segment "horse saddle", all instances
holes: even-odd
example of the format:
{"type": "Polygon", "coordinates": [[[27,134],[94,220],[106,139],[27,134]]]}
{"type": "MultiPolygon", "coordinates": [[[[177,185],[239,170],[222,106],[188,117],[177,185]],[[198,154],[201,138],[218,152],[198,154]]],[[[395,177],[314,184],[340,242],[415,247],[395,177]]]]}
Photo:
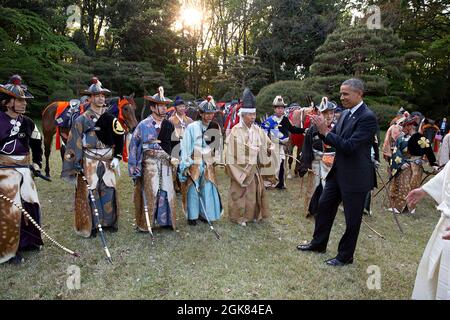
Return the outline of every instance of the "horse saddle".
{"type": "Polygon", "coordinates": [[[55,122],[56,126],[64,128],[71,128],[72,124],[75,120],[77,118],[81,115],[80,101],[75,99],[67,102],[58,103],[57,110],[55,118],[55,122]]]}

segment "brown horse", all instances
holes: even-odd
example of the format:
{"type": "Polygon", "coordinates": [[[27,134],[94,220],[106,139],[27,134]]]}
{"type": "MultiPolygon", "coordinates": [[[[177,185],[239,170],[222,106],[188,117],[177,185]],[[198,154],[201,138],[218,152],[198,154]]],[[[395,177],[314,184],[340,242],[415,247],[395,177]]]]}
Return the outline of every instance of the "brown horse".
{"type": "MultiPolygon", "coordinates": [[[[134,94],[130,96],[118,97],[107,99],[108,112],[109,112],[116,116],[125,129],[127,133],[132,133],[138,124],[136,116],[136,104],[134,100],[134,94]]],[[[45,108],[42,114],[42,126],[44,138],[45,154],[46,161],[45,172],[48,177],[50,176],[49,156],[50,157],[53,138],[57,130],[55,119],[59,103],[65,103],[63,102],[53,102],[45,108]]],[[[65,145],[69,136],[70,128],[61,128],[59,130],[60,137],[63,143],[60,150],[62,160],[64,159],[65,145]]],[[[57,145],[59,146],[59,141],[57,141],[57,145]]]]}

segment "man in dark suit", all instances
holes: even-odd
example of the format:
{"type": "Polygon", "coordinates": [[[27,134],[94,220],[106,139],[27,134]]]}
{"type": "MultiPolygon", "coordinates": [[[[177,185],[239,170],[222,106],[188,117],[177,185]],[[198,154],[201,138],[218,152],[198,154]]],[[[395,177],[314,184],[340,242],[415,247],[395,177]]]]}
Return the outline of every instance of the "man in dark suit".
{"type": "Polygon", "coordinates": [[[367,194],[374,186],[375,177],[373,163],[371,159],[371,148],[378,126],[376,116],[363,102],[364,84],[360,79],[348,79],[340,87],[341,101],[345,109],[335,127],[330,131],[326,125],[322,116],[312,116],[312,121],[318,128],[321,137],[326,144],[333,146],[336,150],[335,162],[326,180],[326,184],[317,209],[314,234],[311,243],[304,245],[298,245],[297,249],[301,251],[326,252],[329,237],[339,204],[343,202],[346,225],[346,229],[338,248],[338,255],[334,258],[326,261],[326,265],[339,266],[353,263],[353,257],[361,225],[365,198],[367,194]]]}

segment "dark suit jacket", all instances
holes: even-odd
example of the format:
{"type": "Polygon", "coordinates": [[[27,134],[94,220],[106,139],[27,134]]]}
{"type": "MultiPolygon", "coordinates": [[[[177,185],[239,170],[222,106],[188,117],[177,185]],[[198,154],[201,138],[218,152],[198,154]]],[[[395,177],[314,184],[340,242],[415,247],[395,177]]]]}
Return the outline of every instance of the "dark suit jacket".
{"type": "Polygon", "coordinates": [[[375,183],[374,166],[371,160],[371,147],[378,128],[377,119],[374,113],[363,103],[355,113],[346,120],[349,110],[344,111],[339,120],[331,132],[324,138],[324,142],[332,146],[336,149],[335,161],[329,175],[336,174],[338,183],[342,192],[367,192],[373,188],[375,183]],[[342,124],[345,120],[345,125],[342,124]]]}

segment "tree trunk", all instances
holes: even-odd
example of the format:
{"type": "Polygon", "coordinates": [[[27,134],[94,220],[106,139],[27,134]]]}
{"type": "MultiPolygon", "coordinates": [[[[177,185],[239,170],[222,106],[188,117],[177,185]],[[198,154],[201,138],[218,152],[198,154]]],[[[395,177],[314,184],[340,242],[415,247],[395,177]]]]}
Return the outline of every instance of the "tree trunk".
{"type": "Polygon", "coordinates": [[[227,51],[228,47],[227,36],[227,27],[222,27],[222,31],[223,49],[222,57],[223,61],[223,70],[225,71],[227,67],[227,51]]]}
{"type": "Polygon", "coordinates": [[[244,1],[244,5],[243,20],[242,34],[243,44],[243,55],[246,56],[247,54],[247,1],[244,1]]]}
{"type": "Polygon", "coordinates": [[[95,21],[96,9],[97,5],[96,1],[87,1],[88,27],[89,28],[88,33],[88,47],[92,55],[95,55],[96,48],[95,41],[95,21]]]}

